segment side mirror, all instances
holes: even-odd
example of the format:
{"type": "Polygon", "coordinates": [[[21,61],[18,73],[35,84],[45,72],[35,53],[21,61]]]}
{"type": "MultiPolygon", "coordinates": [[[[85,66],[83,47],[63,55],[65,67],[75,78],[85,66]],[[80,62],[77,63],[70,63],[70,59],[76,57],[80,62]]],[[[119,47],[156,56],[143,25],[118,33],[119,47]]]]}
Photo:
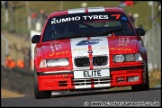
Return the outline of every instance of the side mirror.
{"type": "Polygon", "coordinates": [[[38,43],[40,40],[40,35],[34,35],[31,40],[32,43],[38,43]]]}
{"type": "Polygon", "coordinates": [[[144,36],[145,34],[145,30],[142,28],[135,28],[135,30],[138,36],[144,36]]]}

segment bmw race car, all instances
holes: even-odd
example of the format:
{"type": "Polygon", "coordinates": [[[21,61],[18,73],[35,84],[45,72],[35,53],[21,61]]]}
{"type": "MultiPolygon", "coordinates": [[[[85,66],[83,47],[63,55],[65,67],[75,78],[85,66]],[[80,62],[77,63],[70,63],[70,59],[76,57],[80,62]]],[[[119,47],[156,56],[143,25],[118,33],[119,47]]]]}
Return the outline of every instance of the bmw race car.
{"type": "Polygon", "coordinates": [[[51,98],[51,92],[54,91],[60,92],[65,91],[90,90],[112,88],[112,87],[131,86],[132,90],[149,90],[149,82],[147,60],[147,52],[145,48],[141,36],[145,36],[145,32],[143,28],[135,28],[132,24],[129,18],[123,9],[114,7],[110,8],[106,7],[90,7],[86,8],[71,9],[64,11],[55,12],[50,14],[46,22],[42,31],[41,35],[34,35],[31,41],[35,44],[34,55],[34,94],[36,99],[47,98],[51,98]]]}

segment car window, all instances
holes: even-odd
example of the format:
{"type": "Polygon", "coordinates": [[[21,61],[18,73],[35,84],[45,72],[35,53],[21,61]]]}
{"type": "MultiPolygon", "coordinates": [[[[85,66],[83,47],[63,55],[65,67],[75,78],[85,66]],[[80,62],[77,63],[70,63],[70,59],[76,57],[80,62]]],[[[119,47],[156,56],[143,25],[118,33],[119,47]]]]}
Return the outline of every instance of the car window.
{"type": "Polygon", "coordinates": [[[116,36],[135,36],[135,34],[133,30],[133,27],[131,26],[129,21],[127,17],[124,13],[116,12],[94,12],[92,13],[87,13],[73,14],[65,15],[49,18],[49,19],[46,25],[43,35],[43,42],[52,40],[61,39],[72,38],[76,38],[86,36],[97,36],[100,34],[105,35],[105,36],[113,32],[116,36]]]}

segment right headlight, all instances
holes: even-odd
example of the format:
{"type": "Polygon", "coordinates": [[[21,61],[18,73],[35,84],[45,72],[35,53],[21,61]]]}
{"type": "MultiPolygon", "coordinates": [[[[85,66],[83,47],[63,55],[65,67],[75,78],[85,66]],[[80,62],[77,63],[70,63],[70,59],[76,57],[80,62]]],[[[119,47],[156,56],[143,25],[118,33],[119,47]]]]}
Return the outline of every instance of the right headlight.
{"type": "Polygon", "coordinates": [[[51,67],[64,66],[69,66],[69,62],[67,58],[62,58],[58,59],[54,59],[44,60],[46,59],[41,60],[39,67],[42,68],[51,67]]]}
{"type": "Polygon", "coordinates": [[[47,66],[50,67],[63,66],[68,66],[69,64],[69,63],[68,59],[64,58],[60,58],[62,59],[57,59],[47,60],[46,63],[47,61],[47,66]]]}

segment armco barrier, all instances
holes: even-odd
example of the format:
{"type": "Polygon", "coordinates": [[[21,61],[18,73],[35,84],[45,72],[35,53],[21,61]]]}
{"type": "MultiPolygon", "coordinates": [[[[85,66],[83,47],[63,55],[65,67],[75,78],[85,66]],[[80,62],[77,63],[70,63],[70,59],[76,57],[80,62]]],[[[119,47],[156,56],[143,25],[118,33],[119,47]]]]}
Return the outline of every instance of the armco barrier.
{"type": "Polygon", "coordinates": [[[29,70],[19,69],[20,68],[15,68],[12,70],[5,68],[2,66],[1,67],[1,88],[2,88],[16,92],[27,95],[33,95],[33,71],[29,70]]]}

